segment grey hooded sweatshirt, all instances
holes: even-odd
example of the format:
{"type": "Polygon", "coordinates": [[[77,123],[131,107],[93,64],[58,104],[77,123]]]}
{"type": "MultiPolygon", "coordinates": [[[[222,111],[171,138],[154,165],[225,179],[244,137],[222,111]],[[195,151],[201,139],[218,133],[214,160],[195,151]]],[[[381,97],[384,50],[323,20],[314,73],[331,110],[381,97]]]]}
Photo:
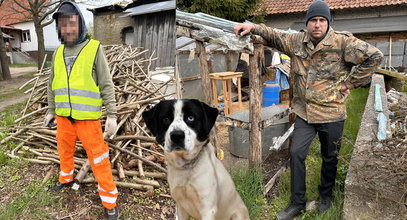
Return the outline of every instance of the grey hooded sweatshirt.
{"type": "MultiPolygon", "coordinates": [[[[92,76],[96,84],[100,87],[100,91],[107,114],[110,117],[115,117],[117,112],[115,99],[114,86],[108,65],[108,63],[104,52],[102,46],[100,46],[97,53],[93,68],[92,76]]],[[[79,53],[82,49],[89,41],[86,37],[86,27],[84,19],[82,14],[79,8],[75,3],[71,2],[63,2],[60,7],[61,8],[64,4],[68,4],[72,5],[77,14],[80,18],[80,23],[81,29],[76,43],[72,46],[65,45],[64,52],[64,56],[67,67],[68,75],[69,75],[73,64],[79,53]]],[[[52,58],[53,62],[52,61],[51,72],[49,78],[47,94],[48,98],[48,113],[55,113],[55,107],[54,94],[52,90],[52,83],[54,75],[53,71],[55,55],[56,51],[55,51],[52,58]]],[[[64,42],[60,35],[59,37],[63,45],[64,42]]],[[[52,16],[57,20],[57,15],[52,16]]],[[[58,10],[55,14],[58,14],[58,10]]],[[[58,21],[57,23],[56,23],[58,28],[58,21]]]]}

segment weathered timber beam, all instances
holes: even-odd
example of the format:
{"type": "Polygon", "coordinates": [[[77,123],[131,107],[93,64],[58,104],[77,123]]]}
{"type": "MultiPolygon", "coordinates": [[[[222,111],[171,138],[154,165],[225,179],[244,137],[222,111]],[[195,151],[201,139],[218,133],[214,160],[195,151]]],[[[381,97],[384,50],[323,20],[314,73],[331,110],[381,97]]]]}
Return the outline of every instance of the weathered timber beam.
{"type": "Polygon", "coordinates": [[[262,129],[260,125],[261,117],[261,102],[262,98],[261,87],[261,81],[260,66],[264,57],[263,48],[263,44],[254,44],[254,53],[250,55],[249,60],[249,73],[250,101],[249,113],[249,117],[251,124],[251,128],[249,132],[249,164],[259,167],[262,161],[262,129]]]}

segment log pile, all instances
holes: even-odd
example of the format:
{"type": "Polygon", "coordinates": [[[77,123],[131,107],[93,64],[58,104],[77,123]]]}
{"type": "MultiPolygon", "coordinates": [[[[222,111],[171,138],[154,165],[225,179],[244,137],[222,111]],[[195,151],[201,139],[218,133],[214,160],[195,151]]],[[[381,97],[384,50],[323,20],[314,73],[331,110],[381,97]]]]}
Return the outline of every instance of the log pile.
{"type": "MultiPolygon", "coordinates": [[[[115,87],[115,92],[118,112],[117,117],[118,127],[115,133],[110,137],[104,137],[110,148],[110,156],[113,172],[117,185],[119,186],[151,191],[155,188],[164,187],[163,181],[166,177],[166,166],[163,153],[163,147],[155,142],[155,138],[151,137],[141,117],[142,112],[147,109],[149,105],[163,99],[170,98],[173,94],[167,92],[170,83],[174,82],[173,78],[166,82],[151,80],[155,74],[163,74],[173,75],[173,68],[165,68],[155,72],[149,70],[152,61],[156,59],[151,56],[148,60],[140,56],[149,50],[120,45],[109,45],[104,48],[115,87]]],[[[15,120],[15,124],[10,131],[10,135],[1,141],[1,145],[8,141],[12,141],[16,143],[15,147],[7,152],[8,156],[15,158],[24,158],[33,163],[48,164],[59,164],[59,157],[57,152],[56,133],[56,127],[50,128],[41,127],[47,110],[47,86],[50,70],[49,69],[41,69],[35,77],[19,88],[26,89],[25,93],[31,94],[21,117],[15,120]]],[[[76,149],[74,160],[76,171],[76,183],[82,183],[96,182],[93,176],[89,171],[89,165],[85,151],[79,139],[76,144],[76,149]]],[[[103,127],[106,119],[106,113],[104,109],[101,121],[103,127]]]]}

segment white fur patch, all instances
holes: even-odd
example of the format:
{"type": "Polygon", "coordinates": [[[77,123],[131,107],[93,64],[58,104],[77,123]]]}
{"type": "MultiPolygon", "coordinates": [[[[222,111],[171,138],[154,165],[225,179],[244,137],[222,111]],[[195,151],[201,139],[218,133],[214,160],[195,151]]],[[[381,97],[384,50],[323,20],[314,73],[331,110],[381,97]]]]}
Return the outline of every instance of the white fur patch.
{"type": "Polygon", "coordinates": [[[186,150],[189,151],[193,150],[195,146],[195,143],[197,136],[196,132],[189,127],[185,122],[183,119],[184,117],[184,113],[182,112],[183,102],[182,100],[177,100],[174,105],[174,119],[167,130],[165,136],[165,147],[166,147],[168,151],[171,147],[172,142],[171,139],[170,135],[172,131],[177,130],[183,131],[185,135],[184,145],[186,150]]]}

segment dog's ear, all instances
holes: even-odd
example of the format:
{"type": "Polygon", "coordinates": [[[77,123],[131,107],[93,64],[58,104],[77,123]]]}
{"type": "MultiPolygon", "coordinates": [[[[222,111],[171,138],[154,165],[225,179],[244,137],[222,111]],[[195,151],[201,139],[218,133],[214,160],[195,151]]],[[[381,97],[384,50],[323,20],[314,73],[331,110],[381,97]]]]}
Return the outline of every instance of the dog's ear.
{"type": "Polygon", "coordinates": [[[208,134],[214,125],[215,123],[219,112],[217,108],[214,108],[209,106],[205,103],[201,102],[204,114],[204,119],[203,128],[205,133],[208,134]]]}
{"type": "Polygon", "coordinates": [[[154,106],[154,107],[147,111],[145,111],[142,113],[142,117],[144,120],[148,129],[149,129],[154,136],[157,136],[157,127],[158,129],[157,120],[158,120],[157,118],[156,111],[158,107],[159,104],[158,104],[154,106]]]}

